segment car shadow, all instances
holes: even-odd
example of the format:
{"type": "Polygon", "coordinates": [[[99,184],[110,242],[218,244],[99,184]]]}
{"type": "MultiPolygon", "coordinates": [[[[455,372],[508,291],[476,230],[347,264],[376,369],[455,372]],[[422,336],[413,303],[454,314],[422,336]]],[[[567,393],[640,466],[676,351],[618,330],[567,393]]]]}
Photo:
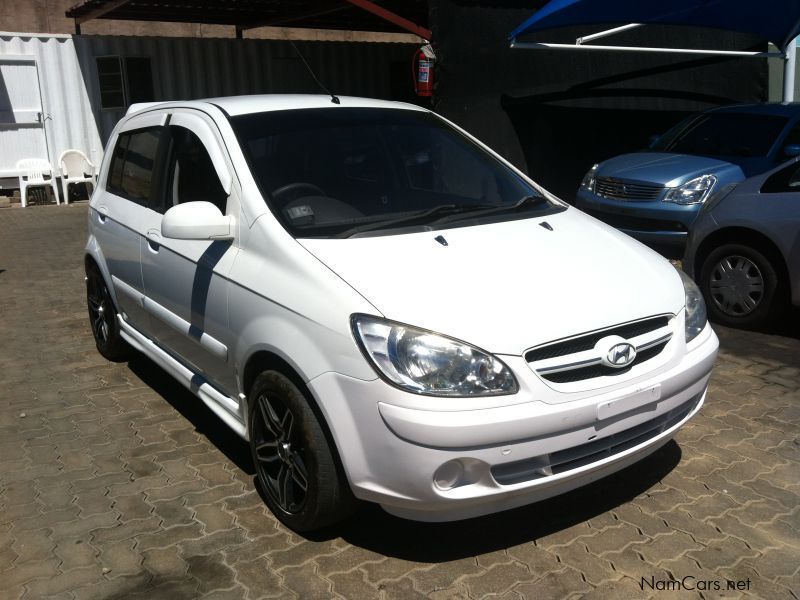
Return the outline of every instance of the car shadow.
{"type": "MultiPolygon", "coordinates": [[[[646,492],[672,471],[681,460],[681,450],[677,443],[671,441],[654,453],[624,470],[560,496],[496,514],[449,523],[428,523],[411,521],[392,516],[374,504],[362,503],[354,517],[338,525],[303,535],[309,541],[321,541],[340,538],[351,544],[391,557],[428,563],[444,562],[508,548],[534,540],[599,516],[646,492]]],[[[149,359],[140,355],[131,359],[127,365],[133,373],[175,409],[244,473],[254,477],[255,471],[247,443],[222,423],[205,404],[149,359]]],[[[263,493],[254,478],[254,486],[263,499],[263,493]]]]}
{"type": "Polygon", "coordinates": [[[764,333],[792,338],[800,340],[800,308],[791,307],[782,318],[778,320],[765,330],[764,333]]]}
{"type": "Polygon", "coordinates": [[[248,444],[227,426],[196,396],[147,357],[137,353],[128,363],[128,369],[161,397],[194,426],[195,431],[203,435],[243,472],[253,476],[255,472],[248,444]]]}
{"type": "Polygon", "coordinates": [[[429,523],[410,521],[389,515],[376,505],[365,504],[353,518],[342,524],[305,537],[316,541],[340,537],[349,543],[384,555],[405,560],[430,563],[446,562],[504,549],[529,542],[594,518],[644,493],[669,473],[680,462],[681,450],[676,442],[671,441],[656,452],[635,464],[615,474],[560,496],[496,514],[449,523],[429,523]]]}

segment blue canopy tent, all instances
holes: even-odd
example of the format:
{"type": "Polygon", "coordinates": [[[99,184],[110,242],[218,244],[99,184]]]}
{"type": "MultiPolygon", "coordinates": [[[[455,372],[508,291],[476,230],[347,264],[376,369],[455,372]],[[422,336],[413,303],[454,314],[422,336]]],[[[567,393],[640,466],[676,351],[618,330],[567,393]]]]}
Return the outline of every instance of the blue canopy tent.
{"type": "Polygon", "coordinates": [[[776,56],[786,59],[784,83],[784,100],[793,100],[796,45],[794,41],[800,34],[800,0],[677,0],[659,1],[627,0],[552,0],[514,30],[509,37],[513,48],[656,52],[764,57],[776,56]],[[648,24],[695,26],[749,33],[772,43],[779,49],[779,53],[680,48],[609,46],[587,43],[594,40],[648,24]],[[627,23],[625,25],[577,38],[575,44],[566,44],[520,41],[518,37],[540,31],[569,26],[612,24],[627,23]]]}

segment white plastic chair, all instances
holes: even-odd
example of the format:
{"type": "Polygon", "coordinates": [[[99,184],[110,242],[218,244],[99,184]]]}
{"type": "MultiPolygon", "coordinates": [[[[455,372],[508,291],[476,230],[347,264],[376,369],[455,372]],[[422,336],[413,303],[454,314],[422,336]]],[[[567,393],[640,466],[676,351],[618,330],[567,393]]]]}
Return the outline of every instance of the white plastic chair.
{"type": "Polygon", "coordinates": [[[27,207],[27,189],[30,187],[51,187],[57,203],[60,204],[57,186],[52,167],[48,160],[36,158],[21,159],[16,163],[16,168],[19,174],[19,183],[22,207],[27,207]]]}
{"type": "Polygon", "coordinates": [[[69,204],[68,189],[70,184],[85,182],[90,182],[94,191],[96,183],[95,165],[91,162],[85,154],[79,150],[73,149],[68,149],[61,153],[59,160],[59,167],[61,172],[63,196],[65,203],[69,204]]]}

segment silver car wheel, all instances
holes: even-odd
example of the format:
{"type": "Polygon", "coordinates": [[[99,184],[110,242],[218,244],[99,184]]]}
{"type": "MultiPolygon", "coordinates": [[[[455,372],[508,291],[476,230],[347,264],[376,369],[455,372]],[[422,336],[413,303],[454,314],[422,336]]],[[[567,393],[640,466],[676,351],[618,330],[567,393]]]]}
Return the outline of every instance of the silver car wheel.
{"type": "Polygon", "coordinates": [[[763,299],[765,286],[763,275],[756,264],[748,258],[738,255],[732,255],[721,258],[711,271],[709,284],[712,300],[719,309],[728,316],[739,317],[748,315],[754,311],[763,299]]]}

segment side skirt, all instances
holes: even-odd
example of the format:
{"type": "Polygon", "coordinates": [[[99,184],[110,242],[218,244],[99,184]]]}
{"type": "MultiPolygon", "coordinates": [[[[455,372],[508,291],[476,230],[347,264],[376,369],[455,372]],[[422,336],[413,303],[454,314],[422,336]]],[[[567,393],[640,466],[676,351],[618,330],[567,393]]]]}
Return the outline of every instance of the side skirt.
{"type": "Polygon", "coordinates": [[[147,356],[203,401],[219,418],[244,440],[248,440],[247,430],[244,419],[243,405],[235,400],[223,394],[206,381],[202,376],[192,371],[163,350],[153,342],[126,323],[121,317],[117,315],[122,337],[134,348],[147,356]]]}

